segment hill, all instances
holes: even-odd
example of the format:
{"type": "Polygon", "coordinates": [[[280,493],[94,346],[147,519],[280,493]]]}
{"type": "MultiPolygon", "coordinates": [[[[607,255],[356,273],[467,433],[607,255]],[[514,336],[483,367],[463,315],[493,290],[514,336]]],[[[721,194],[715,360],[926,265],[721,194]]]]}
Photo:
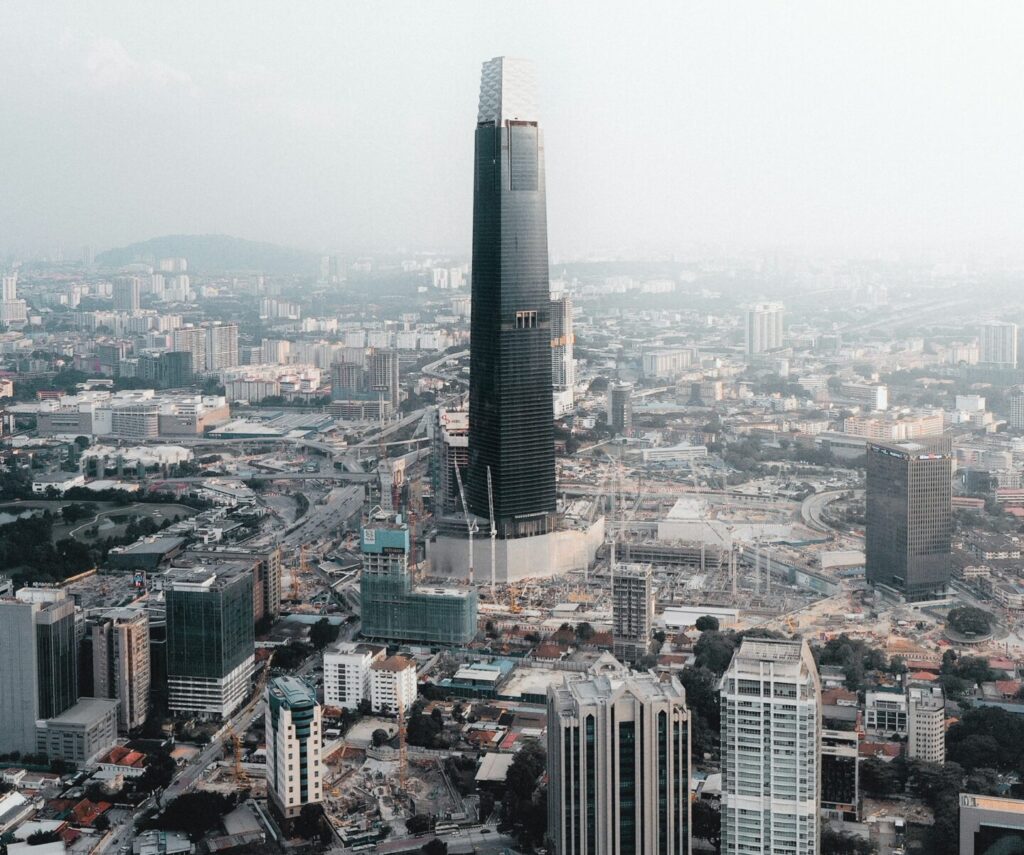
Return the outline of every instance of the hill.
{"type": "Polygon", "coordinates": [[[253,241],[224,235],[168,235],[105,251],[96,257],[97,265],[115,267],[138,262],[151,264],[163,257],[183,257],[188,260],[189,270],[208,275],[230,272],[250,271],[278,275],[316,275],[319,259],[314,253],[269,243],[253,241]]]}

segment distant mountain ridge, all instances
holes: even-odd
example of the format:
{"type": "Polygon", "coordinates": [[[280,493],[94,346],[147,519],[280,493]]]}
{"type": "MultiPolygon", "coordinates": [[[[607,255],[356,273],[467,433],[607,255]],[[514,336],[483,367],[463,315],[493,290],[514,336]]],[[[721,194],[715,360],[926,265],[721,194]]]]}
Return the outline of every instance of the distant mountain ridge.
{"type": "Polygon", "coordinates": [[[316,275],[320,259],[315,253],[264,242],[253,241],[225,235],[168,235],[108,250],[97,255],[96,263],[102,266],[117,267],[133,263],[154,263],[164,257],[183,257],[188,260],[189,270],[209,275],[231,272],[259,272],[276,275],[316,275]]]}

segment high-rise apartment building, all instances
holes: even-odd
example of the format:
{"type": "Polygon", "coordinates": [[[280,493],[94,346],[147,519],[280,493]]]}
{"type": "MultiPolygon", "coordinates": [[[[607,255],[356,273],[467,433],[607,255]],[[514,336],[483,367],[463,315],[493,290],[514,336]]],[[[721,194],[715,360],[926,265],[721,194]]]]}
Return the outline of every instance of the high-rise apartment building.
{"type": "Polygon", "coordinates": [[[202,568],[169,571],[165,588],[166,608],[166,660],[169,710],[215,717],[227,717],[242,704],[248,692],[254,668],[253,579],[251,572],[237,568],[221,574],[202,568]]]}
{"type": "Polygon", "coordinates": [[[206,333],[205,354],[205,370],[211,372],[239,365],[238,324],[213,324],[205,328],[206,333]]]}
{"type": "Polygon", "coordinates": [[[0,752],[35,753],[37,742],[36,722],[58,716],[78,701],[77,646],[74,603],[62,589],[22,588],[14,596],[0,599],[0,722],[0,752]]]}
{"type": "Polygon", "coordinates": [[[782,303],[775,302],[750,305],[746,308],[745,321],[745,351],[747,355],[754,355],[782,348],[784,341],[784,307],[782,303]]]}
{"type": "Polygon", "coordinates": [[[112,285],[113,311],[118,312],[135,313],[140,309],[141,279],[136,276],[123,276],[115,279],[112,285]]]}
{"type": "Polygon", "coordinates": [[[907,757],[940,764],[945,763],[945,700],[942,688],[938,686],[909,686],[908,691],[908,732],[907,757]]]}
{"type": "Polygon", "coordinates": [[[27,320],[27,306],[25,301],[17,298],[17,289],[18,273],[15,271],[11,273],[0,275],[0,316],[0,326],[12,326],[24,325],[27,320]]]}
{"type": "Polygon", "coordinates": [[[325,770],[322,758],[322,709],[312,688],[297,678],[287,676],[272,679],[266,690],[267,789],[271,803],[285,820],[298,817],[305,805],[322,802],[325,770]]]}
{"type": "Polygon", "coordinates": [[[413,586],[409,565],[410,540],[408,526],[399,519],[374,520],[361,531],[361,550],[363,562],[360,584],[362,635],[368,638],[446,644],[466,644],[476,635],[478,600],[476,590],[463,588],[419,588],[413,586]]]}
{"type": "Polygon", "coordinates": [[[615,566],[612,582],[613,649],[615,657],[626,662],[635,663],[649,652],[654,608],[652,586],[652,566],[645,564],[627,564],[615,566]]]}
{"type": "Polygon", "coordinates": [[[326,705],[355,711],[363,699],[370,697],[370,668],[375,662],[385,658],[386,648],[382,646],[347,642],[341,642],[324,651],[324,697],[326,705]]]}
{"type": "Polygon", "coordinates": [[[494,513],[500,538],[511,538],[542,534],[554,529],[556,510],[552,389],[552,341],[543,136],[539,127],[533,67],[528,61],[498,57],[483,64],[475,141],[475,164],[472,268],[469,477],[467,488],[470,512],[489,520],[488,470],[492,480],[494,513]]]}
{"type": "Polygon", "coordinates": [[[551,303],[552,381],[554,396],[554,410],[557,417],[572,411],[574,400],[575,373],[573,316],[572,299],[567,295],[552,296],[551,303]]]}
{"type": "Polygon", "coordinates": [[[821,790],[821,709],[819,676],[810,648],[805,641],[746,637],[742,641],[720,683],[722,772],[721,851],[727,855],[766,853],[773,855],[816,855],[819,850],[819,805],[821,790]]]}
{"type": "Polygon", "coordinates": [[[18,275],[16,271],[8,274],[0,274],[0,298],[3,301],[12,301],[17,299],[17,285],[18,275]]]}
{"type": "Polygon", "coordinates": [[[406,713],[411,710],[417,696],[417,671],[415,662],[409,658],[399,655],[378,659],[371,663],[369,670],[369,696],[373,712],[398,713],[400,708],[406,713]]]}
{"type": "Polygon", "coordinates": [[[1004,368],[1016,368],[1018,364],[1018,350],[1019,332],[1017,324],[1008,322],[992,321],[982,325],[980,336],[980,362],[991,367],[1004,368]]]}
{"type": "Polygon", "coordinates": [[[628,383],[612,383],[608,385],[607,400],[607,413],[608,425],[616,434],[627,436],[632,434],[632,403],[633,385],[628,383]]]}
{"type": "Polygon", "coordinates": [[[870,584],[884,586],[897,592],[910,601],[925,600],[941,594],[949,584],[951,569],[952,503],[952,464],[951,443],[948,437],[931,437],[900,443],[867,443],[866,524],[866,578],[870,584]]]}
{"type": "Polygon", "coordinates": [[[548,689],[547,716],[548,750],[548,830],[556,855],[640,855],[689,855],[691,847],[690,798],[690,725],[683,686],[673,677],[662,679],[652,673],[632,673],[620,666],[600,663],[590,674],[567,676],[563,685],[548,689]]]}
{"type": "Polygon", "coordinates": [[[206,366],[206,330],[201,327],[190,327],[176,328],[172,334],[172,350],[178,352],[188,352],[191,356],[191,369],[193,373],[200,373],[204,371],[206,366]]]}
{"type": "Polygon", "coordinates": [[[141,608],[118,608],[105,613],[91,627],[93,682],[93,696],[119,700],[118,727],[123,733],[142,726],[147,718],[151,677],[149,619],[148,612],[141,608]]]}
{"type": "Polygon", "coordinates": [[[1009,423],[1010,428],[1017,431],[1024,430],[1024,387],[1018,386],[1009,391],[1007,395],[1007,400],[1009,423]]]}

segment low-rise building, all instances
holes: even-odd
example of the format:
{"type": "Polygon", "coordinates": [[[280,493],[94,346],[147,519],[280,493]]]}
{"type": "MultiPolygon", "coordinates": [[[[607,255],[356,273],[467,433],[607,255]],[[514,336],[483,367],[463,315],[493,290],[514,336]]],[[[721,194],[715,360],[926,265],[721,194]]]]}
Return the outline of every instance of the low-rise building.
{"type": "Polygon", "coordinates": [[[51,759],[61,759],[77,765],[82,764],[95,755],[110,748],[115,744],[117,736],[117,713],[119,702],[113,699],[97,698],[82,698],[73,706],[58,716],[37,722],[37,753],[45,754],[51,759]]]}

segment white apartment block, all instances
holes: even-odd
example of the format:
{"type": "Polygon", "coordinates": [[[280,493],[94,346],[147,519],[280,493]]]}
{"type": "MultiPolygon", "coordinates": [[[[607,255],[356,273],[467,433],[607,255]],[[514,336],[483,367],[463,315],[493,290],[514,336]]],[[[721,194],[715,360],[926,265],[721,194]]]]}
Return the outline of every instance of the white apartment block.
{"type": "Polygon", "coordinates": [[[982,325],[980,339],[980,362],[991,366],[1003,368],[1016,368],[1018,361],[1018,326],[1014,323],[993,321],[982,325]]]}
{"type": "Polygon", "coordinates": [[[385,648],[381,646],[342,642],[324,652],[324,699],[327,706],[355,710],[363,699],[370,697],[370,669],[372,664],[385,658],[385,648]]]}
{"type": "Polygon", "coordinates": [[[312,688],[295,677],[281,677],[272,680],[266,690],[266,720],[267,766],[266,775],[268,794],[272,805],[288,820],[299,816],[303,806],[322,802],[325,772],[322,756],[322,709],[312,688]]]}
{"type": "Polygon", "coordinates": [[[397,655],[373,662],[370,667],[370,699],[373,712],[398,712],[399,708],[408,712],[417,698],[417,671],[413,660],[397,655]]]}
{"type": "Polygon", "coordinates": [[[911,686],[908,690],[908,757],[934,763],[943,764],[945,760],[945,699],[941,687],[911,686]]]}
{"type": "Polygon", "coordinates": [[[747,306],[745,321],[745,349],[748,356],[779,349],[783,346],[784,332],[784,306],[780,303],[764,303],[747,306]]]}
{"type": "Polygon", "coordinates": [[[817,855],[819,848],[819,807],[821,792],[821,716],[820,683],[815,663],[807,642],[796,640],[745,638],[720,682],[722,771],[721,852],[727,855],[817,855]]]}

